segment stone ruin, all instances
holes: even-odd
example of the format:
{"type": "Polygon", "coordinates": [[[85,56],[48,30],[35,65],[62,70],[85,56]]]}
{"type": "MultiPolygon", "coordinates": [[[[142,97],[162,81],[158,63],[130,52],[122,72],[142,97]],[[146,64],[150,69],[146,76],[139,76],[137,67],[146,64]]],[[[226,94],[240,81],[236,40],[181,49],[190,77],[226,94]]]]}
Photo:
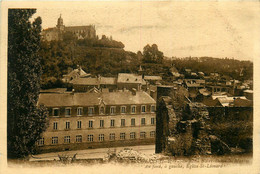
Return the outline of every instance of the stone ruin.
{"type": "Polygon", "coordinates": [[[192,155],[222,154],[229,153],[230,149],[227,144],[222,141],[214,135],[212,135],[210,126],[209,121],[209,114],[207,110],[206,106],[201,103],[194,103],[184,96],[182,101],[178,100],[178,96],[170,95],[172,96],[163,96],[159,97],[157,101],[156,130],[156,153],[164,153],[175,156],[192,155]]]}

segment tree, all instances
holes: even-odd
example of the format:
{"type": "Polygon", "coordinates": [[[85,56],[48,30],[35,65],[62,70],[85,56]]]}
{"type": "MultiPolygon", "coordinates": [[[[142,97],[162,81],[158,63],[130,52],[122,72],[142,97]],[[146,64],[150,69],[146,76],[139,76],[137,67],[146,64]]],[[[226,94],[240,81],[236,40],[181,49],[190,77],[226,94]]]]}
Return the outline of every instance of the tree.
{"type": "Polygon", "coordinates": [[[8,111],[7,122],[8,126],[7,134],[8,158],[16,158],[25,157],[35,152],[37,139],[39,139],[42,132],[46,129],[47,124],[47,109],[43,106],[37,107],[37,103],[40,89],[40,77],[42,73],[39,54],[38,55],[40,41],[41,23],[42,22],[40,17],[36,18],[32,23],[30,19],[36,11],[35,9],[9,9],[8,14],[8,89],[8,99],[7,103],[8,111]]]}
{"type": "Polygon", "coordinates": [[[155,44],[154,43],[151,47],[148,43],[143,49],[143,62],[146,63],[159,63],[161,64],[163,60],[164,55],[162,54],[164,53],[158,50],[158,46],[155,44]]]}

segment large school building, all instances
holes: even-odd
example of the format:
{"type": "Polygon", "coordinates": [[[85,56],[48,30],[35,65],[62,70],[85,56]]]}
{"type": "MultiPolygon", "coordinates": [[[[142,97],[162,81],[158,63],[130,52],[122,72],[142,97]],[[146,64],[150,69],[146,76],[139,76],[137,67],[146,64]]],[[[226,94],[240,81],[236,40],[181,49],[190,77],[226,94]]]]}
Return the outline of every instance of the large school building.
{"type": "Polygon", "coordinates": [[[38,105],[43,105],[47,107],[49,115],[48,120],[49,124],[47,130],[42,134],[42,138],[38,142],[38,146],[41,151],[56,151],[91,148],[106,147],[124,146],[146,144],[154,144],[155,142],[156,115],[155,114],[156,104],[155,100],[144,91],[127,91],[107,92],[95,92],[95,91],[87,93],[66,92],[62,93],[41,93],[39,97],[38,105]]]}

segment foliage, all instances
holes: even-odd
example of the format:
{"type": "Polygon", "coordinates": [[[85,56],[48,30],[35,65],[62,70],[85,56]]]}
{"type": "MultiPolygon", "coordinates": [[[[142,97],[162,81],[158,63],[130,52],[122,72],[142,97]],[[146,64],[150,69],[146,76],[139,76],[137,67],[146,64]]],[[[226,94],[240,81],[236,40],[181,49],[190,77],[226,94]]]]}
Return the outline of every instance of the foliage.
{"type": "Polygon", "coordinates": [[[221,58],[203,57],[189,57],[185,58],[174,58],[173,63],[180,73],[185,74],[185,69],[191,69],[192,72],[199,72],[201,71],[205,73],[205,75],[208,75],[213,72],[216,72],[220,74],[225,76],[227,78],[241,80],[253,79],[253,63],[249,61],[241,61],[233,59],[226,58],[222,59],[221,58]]]}
{"type": "Polygon", "coordinates": [[[163,56],[164,58],[163,52],[162,52],[158,50],[158,46],[155,44],[154,43],[151,47],[148,43],[143,49],[143,63],[159,63],[159,64],[163,62],[163,56]]]}
{"type": "Polygon", "coordinates": [[[38,95],[39,97],[41,69],[40,58],[38,53],[40,40],[41,24],[41,18],[39,17],[35,19],[32,23],[29,21],[31,17],[36,11],[35,9],[9,9],[8,14],[9,25],[8,26],[8,103],[8,118],[7,116],[8,129],[7,133],[8,157],[24,157],[34,152],[36,139],[39,139],[40,135],[45,129],[46,118],[47,114],[46,109],[42,106],[37,108],[38,95]]]}

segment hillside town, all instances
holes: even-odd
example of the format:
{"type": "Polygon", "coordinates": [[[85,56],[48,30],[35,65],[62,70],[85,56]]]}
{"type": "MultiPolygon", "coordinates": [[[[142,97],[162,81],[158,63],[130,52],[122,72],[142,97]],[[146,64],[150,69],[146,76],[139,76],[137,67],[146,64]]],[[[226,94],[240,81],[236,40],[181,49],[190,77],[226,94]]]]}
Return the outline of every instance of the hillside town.
{"type": "MultiPolygon", "coordinates": [[[[252,151],[252,137],[248,137],[238,142],[233,146],[234,142],[225,144],[227,143],[219,139],[225,139],[221,133],[216,136],[211,133],[210,124],[218,123],[221,120],[225,122],[232,119],[236,120],[249,121],[253,121],[253,79],[248,79],[241,81],[222,74],[215,71],[208,73],[201,71],[197,71],[187,68],[180,72],[176,68],[174,59],[172,60],[168,73],[166,72],[147,74],[147,70],[139,63],[136,73],[126,73],[121,72],[116,75],[110,76],[98,74],[92,74],[91,70],[83,69],[81,65],[77,65],[75,69],[69,67],[66,74],[62,74],[62,82],[66,88],[52,88],[42,89],[39,96],[38,105],[42,105],[48,108],[49,126],[37,142],[40,152],[49,152],[88,149],[110,147],[108,148],[141,145],[155,145],[155,152],[159,153],[163,152],[170,155],[205,154],[210,154],[215,152],[221,154],[231,151],[231,146],[248,151],[252,151]],[[194,112],[180,113],[188,107],[191,110],[203,110],[194,117],[194,112]],[[194,137],[194,132],[200,132],[203,130],[202,136],[197,135],[194,137]],[[180,130],[180,126],[188,130],[186,134],[180,130]],[[222,143],[215,147],[213,147],[217,140],[222,143]],[[185,145],[179,145],[183,140],[185,145]],[[178,100],[181,96],[184,100],[178,100]],[[173,95],[174,92],[180,96],[173,95]]],[[[56,28],[50,28],[42,32],[42,39],[46,41],[60,40],[64,39],[67,28],[69,28],[78,40],[86,38],[96,38],[96,34],[95,29],[91,26],[83,28],[81,27],[65,27],[61,15],[58,19],[56,28]],[[92,34],[85,35],[93,30],[92,34]]],[[[243,68],[238,74],[243,77],[243,68]]]]}
{"type": "Polygon", "coordinates": [[[80,26],[65,26],[61,14],[55,27],[39,30],[36,41],[38,47],[28,53],[41,59],[27,63],[22,56],[21,62],[12,60],[16,55],[16,48],[10,47],[10,63],[17,62],[19,63],[8,70],[16,73],[9,73],[8,133],[9,153],[17,157],[29,156],[29,161],[56,161],[69,162],[81,159],[88,160],[135,162],[148,162],[178,157],[199,155],[252,155],[253,149],[253,105],[254,101],[253,80],[253,63],[249,61],[242,61],[226,58],[200,57],[188,57],[184,58],[166,57],[156,44],[144,46],[143,51],[133,52],[124,50],[124,44],[104,35],[99,39],[94,25],[80,26]],[[29,72],[19,72],[25,69],[29,72]],[[33,55],[34,51],[39,55],[33,55]],[[21,81],[17,82],[21,75],[21,81]],[[16,117],[17,112],[21,115],[16,117]]]}

